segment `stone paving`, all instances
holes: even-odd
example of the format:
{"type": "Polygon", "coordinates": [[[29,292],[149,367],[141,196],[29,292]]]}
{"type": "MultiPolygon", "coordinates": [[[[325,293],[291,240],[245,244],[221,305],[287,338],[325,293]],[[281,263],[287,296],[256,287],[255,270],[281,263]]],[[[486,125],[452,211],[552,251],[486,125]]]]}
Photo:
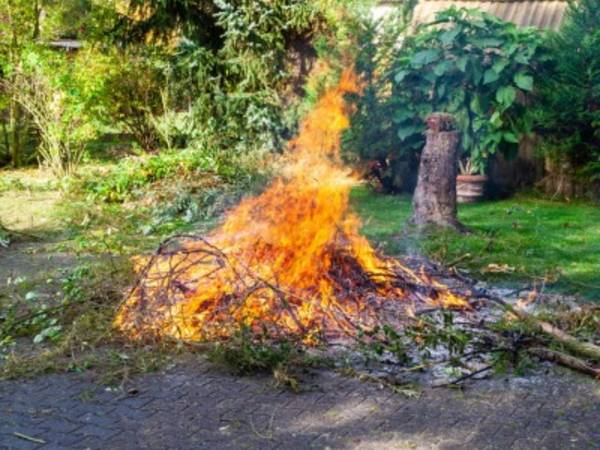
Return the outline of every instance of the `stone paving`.
{"type": "Polygon", "coordinates": [[[224,373],[203,361],[133,379],[123,390],[108,390],[74,374],[50,375],[32,380],[0,382],[0,449],[11,449],[328,449],[600,449],[600,383],[569,373],[547,373],[528,378],[498,379],[479,382],[462,391],[443,388],[424,390],[419,398],[408,398],[375,385],[325,371],[312,374],[300,395],[277,388],[270,377],[237,377],[224,373]]]}

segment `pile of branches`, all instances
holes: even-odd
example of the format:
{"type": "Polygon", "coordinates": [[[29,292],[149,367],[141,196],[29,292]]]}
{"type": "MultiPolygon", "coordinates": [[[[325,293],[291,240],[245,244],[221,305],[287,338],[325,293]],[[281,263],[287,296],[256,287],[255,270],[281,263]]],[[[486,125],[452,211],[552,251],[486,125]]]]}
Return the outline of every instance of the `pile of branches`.
{"type": "Polygon", "coordinates": [[[195,235],[177,235],[165,241],[145,263],[130,294],[121,307],[122,313],[118,323],[123,330],[133,335],[154,334],[159,337],[164,334],[165,323],[173,320],[172,312],[178,304],[185,304],[189,297],[224,279],[228,281],[227,287],[192,313],[203,313],[202,338],[214,339],[229,334],[249,318],[242,313],[257,298],[264,301],[268,313],[258,318],[260,322],[249,326],[278,338],[293,335],[301,340],[309,335],[320,340],[332,340],[343,336],[351,338],[364,329],[371,329],[381,322],[393,322],[395,327],[406,324],[407,309],[422,308],[442,298],[449,291],[442,284],[436,285],[409,273],[399,264],[398,270],[382,269],[374,273],[367,272],[343,244],[344,237],[341,232],[327,253],[332,261],[331,268],[323,276],[331,285],[334,300],[326,303],[318,302],[318,286],[302,290],[280,284],[276,273],[269,277],[259,275],[251,267],[233,258],[203,237],[195,235]],[[299,311],[305,304],[311,304],[314,321],[300,320],[299,311]]]}
{"type": "MultiPolygon", "coordinates": [[[[451,273],[431,264],[420,262],[421,268],[428,275],[415,280],[400,270],[377,275],[365,273],[361,267],[345,261],[344,267],[354,267],[350,272],[338,273],[339,263],[331,270],[338,302],[332,302],[329,308],[318,315],[319,323],[303,323],[298,316],[298,309],[305,300],[299,294],[279,285],[276,280],[258,276],[249,268],[231,261],[226,253],[200,236],[174,236],[162,244],[140,272],[131,297],[122,306],[124,320],[119,327],[127,333],[139,336],[149,331],[159,337],[165,310],[184,299],[202,281],[181,276],[201,264],[213,265],[216,270],[207,272],[202,277],[211,277],[220,270],[229,270],[235,273],[235,288],[213,300],[211,310],[205,318],[203,338],[208,341],[227,342],[234,334],[231,330],[241,330],[246,327],[237,313],[254,294],[261,293],[275,303],[269,305],[273,314],[256,326],[250,326],[251,333],[262,346],[266,339],[276,343],[286,339],[300,346],[306,343],[359,348],[375,348],[380,356],[395,353],[394,364],[406,364],[405,352],[399,350],[408,339],[434,346],[441,344],[449,346],[451,355],[462,357],[475,353],[492,353],[500,351],[516,355],[524,353],[600,378],[600,346],[569,334],[547,320],[543,320],[485,289],[477,288],[475,282],[462,276],[456,271],[451,273]],[[446,308],[431,301],[450,293],[468,300],[468,306],[450,312],[460,318],[457,332],[444,318],[441,323],[438,317],[448,317],[446,308]],[[403,298],[385,298],[380,293],[381,284],[402,288],[403,298]],[[152,271],[157,261],[170,260],[168,270],[157,273],[152,271]],[[512,330],[497,325],[503,321],[510,321],[512,330]],[[343,336],[323,332],[323,330],[338,330],[343,336]],[[292,322],[297,326],[281,326],[292,322]],[[434,282],[442,279],[449,284],[434,282]],[[183,239],[188,245],[178,245],[183,239]],[[437,336],[430,341],[425,336],[437,336]],[[364,303],[355,302],[360,297],[364,303]],[[497,314],[488,314],[493,309],[497,314]]],[[[458,383],[493,368],[489,365],[469,372],[453,381],[458,383]]],[[[349,258],[343,252],[335,253],[336,258],[349,258]]],[[[420,369],[435,362],[417,365],[420,369]]]]}

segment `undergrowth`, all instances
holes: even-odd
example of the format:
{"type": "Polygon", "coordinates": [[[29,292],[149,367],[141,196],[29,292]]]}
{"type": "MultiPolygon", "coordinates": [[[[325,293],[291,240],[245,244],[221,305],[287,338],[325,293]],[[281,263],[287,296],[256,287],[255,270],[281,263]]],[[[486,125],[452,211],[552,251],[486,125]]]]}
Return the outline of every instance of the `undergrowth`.
{"type": "Polygon", "coordinates": [[[7,379],[30,377],[53,372],[94,372],[101,382],[109,384],[121,384],[134,374],[152,371],[162,367],[181,353],[178,346],[168,342],[140,343],[130,342],[122,338],[114,329],[112,324],[116,310],[126,289],[131,283],[131,270],[125,259],[101,264],[82,264],[65,273],[58,282],[60,296],[46,300],[48,296],[32,290],[24,281],[12,286],[0,296],[3,314],[0,318],[0,378],[7,379]]]}
{"type": "Polygon", "coordinates": [[[263,177],[261,156],[257,153],[237,157],[203,149],[190,148],[182,150],[164,150],[156,154],[121,159],[116,165],[85,173],[71,185],[71,191],[83,192],[93,199],[105,202],[123,202],[144,195],[149,185],[162,181],[196,180],[196,185],[201,185],[206,188],[213,188],[226,185],[244,187],[251,186],[263,177]]]}

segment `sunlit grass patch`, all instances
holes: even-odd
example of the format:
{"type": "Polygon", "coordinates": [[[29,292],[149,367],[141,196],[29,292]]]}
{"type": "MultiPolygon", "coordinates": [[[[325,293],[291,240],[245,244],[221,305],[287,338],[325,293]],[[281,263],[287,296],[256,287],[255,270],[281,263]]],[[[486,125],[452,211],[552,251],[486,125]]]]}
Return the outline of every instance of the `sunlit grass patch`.
{"type": "Polygon", "coordinates": [[[376,194],[364,188],[353,191],[352,204],[364,221],[363,231],[367,237],[381,244],[384,250],[391,254],[411,252],[421,252],[444,263],[456,262],[459,267],[470,270],[475,278],[483,277],[495,281],[536,283],[538,288],[545,283],[546,287],[555,287],[567,292],[580,293],[590,298],[600,298],[600,208],[589,203],[577,202],[567,203],[542,199],[531,196],[519,196],[506,200],[485,202],[469,205],[459,205],[459,218],[472,232],[464,235],[450,231],[443,231],[424,236],[415,236],[405,225],[411,213],[411,199],[407,196],[396,196],[376,194]]]}

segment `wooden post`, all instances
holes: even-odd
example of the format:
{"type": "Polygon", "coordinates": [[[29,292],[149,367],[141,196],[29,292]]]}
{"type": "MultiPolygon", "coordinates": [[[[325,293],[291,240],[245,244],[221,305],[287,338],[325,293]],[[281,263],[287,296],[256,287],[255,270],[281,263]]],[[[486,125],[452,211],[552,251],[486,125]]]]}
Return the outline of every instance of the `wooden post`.
{"type": "Polygon", "coordinates": [[[457,148],[459,140],[459,133],[456,129],[455,119],[450,115],[442,113],[433,113],[427,119],[426,143],[421,155],[417,186],[414,193],[412,222],[419,227],[430,225],[445,227],[450,227],[463,231],[464,227],[457,220],[456,195],[457,157],[457,148]]]}

